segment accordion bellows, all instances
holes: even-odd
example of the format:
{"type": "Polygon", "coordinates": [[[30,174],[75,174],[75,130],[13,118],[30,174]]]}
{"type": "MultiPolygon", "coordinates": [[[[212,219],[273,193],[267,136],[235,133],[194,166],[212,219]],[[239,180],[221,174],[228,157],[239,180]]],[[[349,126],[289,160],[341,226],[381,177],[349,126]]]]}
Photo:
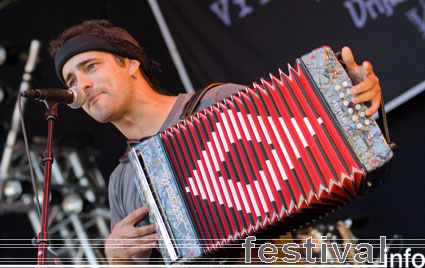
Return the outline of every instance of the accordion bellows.
{"type": "Polygon", "coordinates": [[[132,149],[130,159],[137,174],[136,184],[142,199],[150,208],[150,221],[155,224],[160,237],[159,244],[165,263],[189,262],[213,254],[226,246],[250,235],[277,235],[304,226],[313,220],[330,212],[362,194],[366,188],[371,174],[386,167],[393,155],[380,130],[373,119],[365,116],[366,107],[362,104],[352,104],[349,91],[353,84],[329,47],[321,47],[298,59],[296,69],[289,66],[288,75],[279,70],[279,77],[271,76],[269,81],[262,79],[260,83],[254,83],[252,88],[246,88],[184,121],[144,141],[132,149]]]}

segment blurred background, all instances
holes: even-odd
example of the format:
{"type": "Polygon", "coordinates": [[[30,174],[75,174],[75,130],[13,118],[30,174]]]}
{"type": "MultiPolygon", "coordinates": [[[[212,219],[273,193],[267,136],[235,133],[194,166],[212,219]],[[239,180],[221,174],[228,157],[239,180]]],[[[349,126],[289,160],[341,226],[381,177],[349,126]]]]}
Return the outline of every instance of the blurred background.
{"type": "MultiPolygon", "coordinates": [[[[279,67],[285,71],[288,63],[294,64],[295,59],[317,47],[327,45],[338,51],[345,45],[351,46],[358,64],[367,59],[371,61],[380,80],[388,115],[391,138],[398,146],[389,181],[378,189],[319,222],[321,226],[333,226],[340,220],[352,220],[352,232],[360,239],[377,239],[384,235],[406,245],[413,239],[425,238],[423,226],[425,198],[424,194],[425,152],[424,132],[425,124],[425,17],[425,0],[398,1],[368,0],[323,1],[317,0],[293,1],[265,0],[164,0],[154,1],[78,0],[68,1],[0,0],[0,138],[2,157],[0,184],[0,263],[32,263],[37,252],[29,244],[39,228],[28,176],[29,172],[20,128],[13,128],[17,121],[13,117],[19,90],[25,88],[63,88],[55,74],[53,62],[48,55],[48,43],[64,29],[88,19],[104,18],[129,31],[153,59],[162,65],[156,76],[161,87],[175,94],[198,89],[214,82],[230,82],[248,85],[271,72],[276,74],[279,67]],[[174,58],[178,52],[182,65],[178,65],[170,54],[163,35],[173,38],[177,49],[172,49],[174,58]],[[165,20],[170,36],[164,30],[161,19],[165,20]],[[31,57],[38,59],[31,63],[31,57]]],[[[72,110],[66,106],[60,106],[54,133],[55,168],[53,172],[50,226],[52,239],[58,239],[55,251],[62,259],[78,264],[84,259],[90,259],[93,264],[102,264],[103,242],[109,233],[109,221],[107,191],[109,176],[126,147],[126,139],[111,125],[97,123],[81,110],[72,110]]],[[[37,176],[41,186],[43,169],[38,162],[45,149],[46,124],[44,118],[45,109],[42,103],[28,100],[24,105],[25,119],[37,176]]]]}

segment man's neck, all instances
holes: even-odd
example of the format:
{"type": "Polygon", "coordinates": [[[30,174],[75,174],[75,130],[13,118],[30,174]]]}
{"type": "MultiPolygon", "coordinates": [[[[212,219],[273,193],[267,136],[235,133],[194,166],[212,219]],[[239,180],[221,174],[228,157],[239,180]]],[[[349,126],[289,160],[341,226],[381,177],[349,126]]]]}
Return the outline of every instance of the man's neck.
{"type": "Polygon", "coordinates": [[[162,95],[155,92],[150,92],[147,94],[141,94],[137,96],[128,113],[117,121],[112,122],[125,137],[130,140],[139,139],[156,134],[168,116],[178,96],[172,96],[162,95]]]}

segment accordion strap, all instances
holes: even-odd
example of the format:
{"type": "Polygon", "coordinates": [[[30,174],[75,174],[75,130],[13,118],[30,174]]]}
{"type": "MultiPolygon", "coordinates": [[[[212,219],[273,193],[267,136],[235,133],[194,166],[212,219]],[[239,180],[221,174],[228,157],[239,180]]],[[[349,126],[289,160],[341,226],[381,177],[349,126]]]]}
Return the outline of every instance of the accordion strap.
{"type": "Polygon", "coordinates": [[[379,117],[380,119],[378,122],[379,126],[384,133],[383,133],[385,138],[387,142],[390,146],[394,146],[396,145],[391,142],[390,137],[389,130],[387,121],[384,103],[384,101],[382,97],[381,98],[380,108],[378,110],[379,117]]]}
{"type": "Polygon", "coordinates": [[[222,85],[225,83],[213,83],[202,89],[195,92],[190,99],[186,104],[180,117],[181,120],[186,119],[188,119],[196,110],[201,100],[207,92],[210,89],[216,86],[222,85]]]}

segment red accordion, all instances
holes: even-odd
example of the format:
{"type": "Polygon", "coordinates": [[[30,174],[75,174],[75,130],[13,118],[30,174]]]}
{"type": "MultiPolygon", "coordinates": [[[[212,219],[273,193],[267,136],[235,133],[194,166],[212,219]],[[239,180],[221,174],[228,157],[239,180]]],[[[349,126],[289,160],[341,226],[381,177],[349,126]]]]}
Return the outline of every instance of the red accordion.
{"type": "Polygon", "coordinates": [[[296,70],[289,67],[289,76],[280,71],[280,77],[271,76],[271,81],[261,80],[261,84],[254,83],[253,88],[246,88],[169,129],[143,142],[132,150],[131,161],[138,175],[137,182],[141,198],[147,203],[151,211],[151,222],[155,224],[161,237],[159,244],[166,263],[189,262],[203,257],[250,235],[261,235],[269,237],[304,226],[313,220],[332,211],[361,194],[377,170],[383,170],[392,157],[392,152],[373,119],[365,116],[366,106],[352,103],[349,89],[352,85],[346,73],[329,48],[322,47],[298,59],[296,70]]]}

